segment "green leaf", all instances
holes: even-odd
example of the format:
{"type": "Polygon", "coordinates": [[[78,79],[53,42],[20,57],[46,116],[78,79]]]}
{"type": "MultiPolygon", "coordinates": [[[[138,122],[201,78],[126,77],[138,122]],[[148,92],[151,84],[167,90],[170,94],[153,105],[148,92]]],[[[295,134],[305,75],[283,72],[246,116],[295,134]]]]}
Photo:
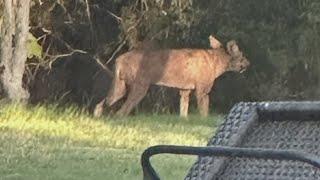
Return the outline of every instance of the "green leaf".
{"type": "Polygon", "coordinates": [[[35,57],[40,60],[42,59],[42,48],[37,41],[37,40],[29,31],[28,36],[27,42],[28,58],[30,58],[35,57]]]}

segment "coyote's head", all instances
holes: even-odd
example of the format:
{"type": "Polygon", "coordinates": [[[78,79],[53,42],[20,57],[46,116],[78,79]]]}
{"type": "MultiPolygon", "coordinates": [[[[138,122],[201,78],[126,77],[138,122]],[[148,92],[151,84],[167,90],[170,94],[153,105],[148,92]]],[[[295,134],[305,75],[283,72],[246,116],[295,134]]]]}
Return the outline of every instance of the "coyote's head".
{"type": "MultiPolygon", "coordinates": [[[[235,40],[232,40],[227,43],[227,47],[226,49],[227,53],[231,56],[227,70],[228,71],[232,71],[239,72],[241,73],[245,71],[250,64],[250,63],[248,60],[239,49],[239,48],[235,40]]],[[[214,37],[215,36],[210,35],[209,38],[210,45],[212,49],[218,49],[223,48],[223,46],[221,42],[214,37]]]]}
{"type": "Polygon", "coordinates": [[[228,69],[230,71],[234,71],[242,73],[243,72],[247,69],[250,64],[250,63],[248,60],[239,49],[238,44],[237,46],[236,41],[232,40],[227,43],[227,51],[231,58],[228,69]]]}

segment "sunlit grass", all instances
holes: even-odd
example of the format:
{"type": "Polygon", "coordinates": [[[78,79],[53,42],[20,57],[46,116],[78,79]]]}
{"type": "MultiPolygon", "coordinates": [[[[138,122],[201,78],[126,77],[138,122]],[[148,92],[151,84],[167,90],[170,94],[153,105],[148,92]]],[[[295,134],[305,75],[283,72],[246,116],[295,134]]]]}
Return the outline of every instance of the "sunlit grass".
{"type": "MultiPolygon", "coordinates": [[[[194,115],[186,119],[182,119],[175,115],[139,115],[121,119],[103,118],[94,118],[74,107],[60,109],[54,106],[27,107],[15,104],[1,107],[0,114],[0,179],[141,179],[140,156],[143,150],[152,145],[164,144],[187,145],[206,145],[207,140],[213,132],[217,122],[220,117],[216,116],[204,119],[194,115]]],[[[157,156],[152,161],[160,174],[167,179],[182,179],[195,159],[189,157],[157,156]]]]}

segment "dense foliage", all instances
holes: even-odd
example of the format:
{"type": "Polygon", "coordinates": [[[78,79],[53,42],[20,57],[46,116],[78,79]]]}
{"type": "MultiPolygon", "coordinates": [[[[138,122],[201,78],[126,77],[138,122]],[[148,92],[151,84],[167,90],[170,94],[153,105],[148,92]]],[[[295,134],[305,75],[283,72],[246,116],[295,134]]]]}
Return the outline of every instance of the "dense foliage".
{"type": "MultiPolygon", "coordinates": [[[[37,38],[45,53],[42,58],[46,60],[50,59],[48,55],[52,55],[69,52],[73,49],[82,49],[100,57],[112,70],[114,59],[120,54],[130,49],[139,47],[142,42],[150,41],[159,47],[166,48],[178,48],[182,47],[205,48],[209,47],[207,38],[211,33],[224,43],[232,39],[236,39],[252,64],[249,70],[243,74],[229,73],[217,80],[211,96],[214,108],[224,109],[239,101],[306,99],[312,100],[319,99],[320,93],[319,89],[320,67],[319,61],[320,53],[318,49],[320,42],[320,2],[316,0],[271,0],[267,1],[261,0],[248,0],[244,1],[230,0],[117,0],[34,0],[31,13],[31,32],[37,38]]],[[[175,97],[179,94],[165,88],[154,88],[142,104],[142,108],[151,107],[155,111],[171,111],[175,109],[179,102],[175,97]]]]}

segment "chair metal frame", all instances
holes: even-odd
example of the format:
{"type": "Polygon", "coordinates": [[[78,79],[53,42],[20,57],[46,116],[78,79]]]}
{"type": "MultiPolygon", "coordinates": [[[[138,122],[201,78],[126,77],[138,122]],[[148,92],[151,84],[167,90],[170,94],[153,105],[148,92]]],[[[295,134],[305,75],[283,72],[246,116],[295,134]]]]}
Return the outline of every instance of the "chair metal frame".
{"type": "MultiPolygon", "coordinates": [[[[314,101],[315,102],[307,101],[302,102],[292,101],[289,102],[268,102],[238,103],[233,107],[214,137],[213,136],[206,147],[177,146],[163,145],[150,147],[143,152],[141,159],[141,163],[143,170],[144,180],[158,180],[160,179],[156,172],[151,165],[150,161],[150,157],[157,154],[173,154],[198,155],[200,159],[193,165],[196,166],[203,165],[204,169],[213,168],[212,173],[216,173],[225,163],[223,160],[217,161],[209,165],[201,162],[201,157],[207,158],[222,157],[233,157],[263,159],[267,159],[291,161],[298,161],[306,163],[320,169],[320,159],[318,156],[298,150],[282,149],[249,148],[237,147],[254,123],[258,121],[258,120],[271,119],[278,121],[285,119],[296,120],[311,120],[320,119],[320,102],[314,101]],[[223,134],[229,126],[232,126],[232,130],[233,134],[223,134]]],[[[189,175],[193,173],[191,168],[189,175]]],[[[211,179],[210,176],[204,179],[211,179]]]]}

